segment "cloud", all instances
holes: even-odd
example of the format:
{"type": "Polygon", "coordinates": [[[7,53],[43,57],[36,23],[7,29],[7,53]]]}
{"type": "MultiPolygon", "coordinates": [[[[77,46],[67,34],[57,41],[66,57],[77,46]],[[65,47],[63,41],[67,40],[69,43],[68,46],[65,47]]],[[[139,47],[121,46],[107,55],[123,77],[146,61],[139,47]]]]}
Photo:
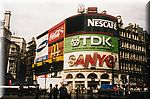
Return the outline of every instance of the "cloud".
{"type": "Polygon", "coordinates": [[[32,36],[36,37],[40,34],[44,32],[61,21],[70,16],[77,14],[77,8],[79,3],[82,3],[86,8],[89,6],[94,6],[98,7],[98,11],[101,12],[102,10],[106,10],[108,14],[115,15],[113,16],[121,15],[125,24],[127,25],[130,22],[137,23],[141,26],[145,28],[145,23],[144,25],[145,17],[145,6],[148,1],[146,0],[136,0],[136,2],[132,0],[106,0],[89,0],[91,1],[83,0],[43,0],[45,1],[39,0],[3,0],[3,5],[5,9],[6,10],[10,10],[12,11],[11,22],[11,30],[12,32],[16,32],[16,34],[20,36],[25,37],[26,40],[29,41],[31,40],[32,36]]]}

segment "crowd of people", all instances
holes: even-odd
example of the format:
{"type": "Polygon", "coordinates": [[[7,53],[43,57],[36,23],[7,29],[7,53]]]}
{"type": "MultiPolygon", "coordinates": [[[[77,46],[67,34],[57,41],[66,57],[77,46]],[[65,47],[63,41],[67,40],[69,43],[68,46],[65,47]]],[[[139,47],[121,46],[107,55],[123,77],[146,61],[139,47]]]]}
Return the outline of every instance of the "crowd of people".
{"type": "Polygon", "coordinates": [[[59,89],[57,83],[52,89],[52,85],[51,83],[48,91],[49,97],[49,99],[52,99],[53,96],[53,99],[57,99],[59,94],[60,99],[62,99],[63,96],[63,99],[71,99],[71,95],[72,91],[73,87],[72,89],[72,84],[69,84],[66,86],[63,84],[62,83],[60,88],[59,89]]]}

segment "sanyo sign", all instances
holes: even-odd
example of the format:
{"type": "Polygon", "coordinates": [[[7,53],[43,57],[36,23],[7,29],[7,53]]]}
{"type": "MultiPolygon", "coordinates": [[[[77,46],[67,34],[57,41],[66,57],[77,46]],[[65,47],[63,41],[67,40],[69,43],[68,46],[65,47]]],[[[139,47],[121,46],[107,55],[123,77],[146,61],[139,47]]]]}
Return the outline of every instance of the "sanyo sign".
{"type": "Polygon", "coordinates": [[[117,27],[116,22],[111,21],[102,19],[88,19],[88,27],[92,26],[95,27],[101,27],[108,28],[112,29],[117,30],[117,27]]]}

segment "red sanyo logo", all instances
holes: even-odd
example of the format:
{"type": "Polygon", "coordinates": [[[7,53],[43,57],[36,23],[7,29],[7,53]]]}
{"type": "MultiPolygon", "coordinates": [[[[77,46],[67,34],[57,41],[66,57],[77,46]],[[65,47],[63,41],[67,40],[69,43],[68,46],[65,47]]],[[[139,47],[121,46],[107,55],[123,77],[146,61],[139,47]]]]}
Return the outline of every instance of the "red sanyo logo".
{"type": "Polygon", "coordinates": [[[117,59],[117,57],[116,56],[110,55],[103,55],[96,53],[94,53],[93,56],[93,58],[91,54],[86,54],[85,56],[82,54],[80,54],[77,58],[75,55],[71,55],[69,58],[68,66],[69,65],[71,67],[81,65],[86,68],[88,68],[91,63],[91,66],[95,66],[96,67],[98,63],[99,68],[100,67],[103,67],[104,62],[105,62],[107,67],[110,68],[112,68],[114,62],[115,63],[117,59]]]}

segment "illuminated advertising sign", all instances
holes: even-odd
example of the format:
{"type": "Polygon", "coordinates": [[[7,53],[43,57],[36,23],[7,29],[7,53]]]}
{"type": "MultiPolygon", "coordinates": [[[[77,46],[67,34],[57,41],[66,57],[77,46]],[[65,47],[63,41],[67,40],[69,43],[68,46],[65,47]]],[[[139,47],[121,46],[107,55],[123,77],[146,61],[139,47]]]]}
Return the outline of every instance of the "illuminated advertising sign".
{"type": "Polygon", "coordinates": [[[80,32],[82,34],[84,34],[86,32],[91,32],[93,35],[94,31],[95,33],[98,32],[102,34],[105,34],[111,36],[118,37],[117,24],[117,18],[113,16],[104,14],[98,14],[90,15],[86,14],[85,16],[85,14],[81,14],[81,15],[74,16],[67,19],[66,20],[66,34],[65,36],[67,37],[71,35],[75,35],[75,33],[80,32]]]}
{"type": "Polygon", "coordinates": [[[49,59],[55,58],[57,62],[58,61],[63,61],[63,53],[64,47],[62,46],[64,46],[63,42],[65,41],[61,41],[61,42],[56,43],[51,46],[49,46],[48,50],[49,50],[48,54],[49,52],[49,59]]]}
{"type": "Polygon", "coordinates": [[[108,28],[112,29],[117,30],[117,26],[116,22],[111,21],[102,19],[87,19],[87,24],[88,22],[87,26],[90,27],[90,26],[95,27],[99,27],[108,28]]]}
{"type": "Polygon", "coordinates": [[[45,35],[41,37],[42,38],[37,39],[37,43],[36,54],[35,62],[39,62],[45,60],[49,59],[48,58],[48,34],[45,35]]]}
{"type": "Polygon", "coordinates": [[[112,66],[113,66],[115,70],[119,70],[118,59],[118,52],[119,54],[118,45],[118,38],[116,37],[106,35],[98,34],[82,34],[80,35],[76,35],[67,37],[64,41],[65,41],[64,60],[64,69],[81,69],[94,67],[97,69],[112,69],[112,66]],[[114,65],[111,64],[113,64],[114,61],[114,65]]]}
{"type": "Polygon", "coordinates": [[[48,33],[49,34],[48,37],[48,43],[49,45],[55,42],[57,42],[63,39],[64,37],[64,22],[62,22],[60,23],[49,30],[48,33]]]}
{"type": "Polygon", "coordinates": [[[67,53],[71,52],[84,51],[100,51],[111,52],[118,53],[118,38],[105,35],[99,34],[84,34],[80,35],[72,36],[65,38],[65,51],[63,52],[67,53]]]}
{"type": "Polygon", "coordinates": [[[82,51],[78,52],[66,53],[64,56],[64,69],[81,69],[95,67],[97,69],[112,69],[112,65],[114,69],[115,70],[119,70],[118,59],[118,54],[110,52],[94,51],[82,51]],[[114,61],[114,65],[113,63],[114,61]]]}
{"type": "Polygon", "coordinates": [[[64,25],[64,21],[61,22],[53,27],[48,31],[48,43],[49,47],[48,50],[49,56],[48,56],[51,61],[55,59],[55,61],[63,61],[63,50],[64,46],[63,48],[64,44],[63,45],[64,33],[65,30],[64,25]]]}
{"type": "Polygon", "coordinates": [[[115,17],[111,16],[111,17],[106,15],[104,16],[93,16],[95,17],[90,16],[86,17],[85,23],[86,23],[85,27],[87,32],[88,31],[100,32],[104,34],[107,33],[108,35],[118,37],[117,24],[117,19],[115,17]]]}

